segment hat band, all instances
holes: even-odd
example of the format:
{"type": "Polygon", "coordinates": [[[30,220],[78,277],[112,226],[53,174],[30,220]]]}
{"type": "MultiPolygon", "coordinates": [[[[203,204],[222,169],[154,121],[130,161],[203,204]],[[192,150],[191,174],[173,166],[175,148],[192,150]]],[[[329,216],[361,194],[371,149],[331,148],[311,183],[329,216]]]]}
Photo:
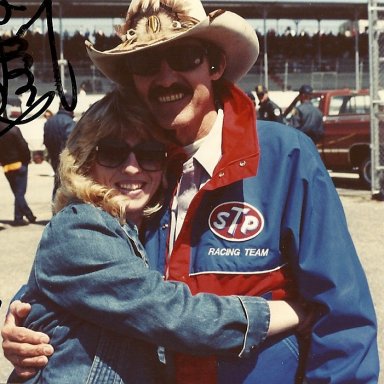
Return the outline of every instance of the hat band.
{"type": "Polygon", "coordinates": [[[123,26],[117,27],[116,31],[122,40],[122,43],[113,50],[109,52],[113,52],[147,46],[162,41],[168,40],[182,33],[186,32],[195,26],[200,22],[199,20],[190,16],[182,15],[168,12],[162,9],[161,11],[156,14],[150,14],[142,13],[140,17],[133,27],[127,30],[127,24],[123,26]]]}

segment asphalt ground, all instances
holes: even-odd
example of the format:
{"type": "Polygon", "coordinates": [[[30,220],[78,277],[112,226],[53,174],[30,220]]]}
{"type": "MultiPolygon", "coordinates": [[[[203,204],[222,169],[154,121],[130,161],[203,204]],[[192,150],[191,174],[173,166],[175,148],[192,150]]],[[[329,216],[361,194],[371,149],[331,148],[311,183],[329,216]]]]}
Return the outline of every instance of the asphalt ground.
{"type": "MultiPolygon", "coordinates": [[[[51,217],[50,201],[53,184],[52,170],[48,163],[31,164],[29,168],[29,182],[26,198],[37,219],[37,223],[22,227],[13,227],[9,224],[13,221],[13,197],[9,185],[2,172],[0,171],[0,296],[2,303],[0,310],[0,324],[3,324],[6,312],[11,299],[20,286],[27,280],[37,245],[45,226],[51,217]]],[[[384,212],[384,203],[372,199],[369,191],[360,189],[358,181],[353,175],[339,174],[331,174],[342,201],[351,233],[360,258],[367,275],[376,309],[379,325],[379,344],[380,356],[382,363],[384,356],[384,342],[383,338],[384,318],[384,287],[383,283],[384,269],[384,212]]],[[[12,367],[0,352],[0,383],[5,383],[12,367]]],[[[384,383],[383,377],[379,383],[384,383]]]]}

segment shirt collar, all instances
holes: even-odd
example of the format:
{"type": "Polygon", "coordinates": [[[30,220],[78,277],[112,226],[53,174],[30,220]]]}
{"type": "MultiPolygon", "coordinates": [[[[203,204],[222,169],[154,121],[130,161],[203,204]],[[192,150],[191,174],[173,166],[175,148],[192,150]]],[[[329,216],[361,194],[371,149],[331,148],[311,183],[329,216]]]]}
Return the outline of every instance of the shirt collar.
{"type": "Polygon", "coordinates": [[[224,118],[224,114],[223,109],[218,109],[217,117],[210,131],[206,136],[199,140],[185,147],[184,148],[185,152],[190,156],[199,162],[199,163],[206,171],[211,177],[215,168],[221,158],[222,154],[222,131],[224,118]]]}

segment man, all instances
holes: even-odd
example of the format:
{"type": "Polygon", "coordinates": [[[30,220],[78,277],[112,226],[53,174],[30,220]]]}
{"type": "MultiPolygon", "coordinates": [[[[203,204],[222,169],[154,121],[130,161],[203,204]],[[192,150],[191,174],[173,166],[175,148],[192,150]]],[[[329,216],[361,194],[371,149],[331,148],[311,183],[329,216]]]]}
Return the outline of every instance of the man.
{"type": "Polygon", "coordinates": [[[50,163],[54,172],[54,186],[52,196],[52,200],[54,197],[57,189],[59,185],[59,181],[57,175],[57,169],[59,165],[60,154],[64,148],[68,137],[75,125],[72,111],[67,111],[61,103],[59,109],[55,115],[46,117],[47,120],[44,125],[44,137],[43,141],[45,146],[47,149],[50,163]]]}
{"type": "Polygon", "coordinates": [[[258,85],[255,89],[257,96],[259,100],[259,108],[258,113],[259,119],[264,120],[274,121],[276,122],[283,123],[282,111],[281,111],[280,107],[269,98],[268,89],[262,85],[258,85]]]}
{"type": "MultiPolygon", "coordinates": [[[[31,154],[27,143],[18,127],[14,126],[6,133],[0,136],[0,164],[3,168],[4,173],[9,183],[15,199],[14,204],[14,220],[12,223],[13,226],[25,226],[29,223],[35,223],[36,219],[25,198],[28,180],[28,166],[31,160],[31,154]],[[23,220],[25,216],[29,222],[23,220]]],[[[6,129],[8,125],[4,122],[0,122],[0,131],[6,129]]]]}
{"type": "Polygon", "coordinates": [[[319,142],[323,136],[324,132],[323,121],[323,116],[320,110],[313,105],[311,101],[313,90],[310,85],[302,85],[299,90],[299,95],[300,105],[293,109],[290,124],[294,127],[298,129],[303,132],[310,137],[315,144],[319,142]]]}
{"type": "MultiPolygon", "coordinates": [[[[378,374],[375,314],[366,279],[349,235],[341,204],[331,180],[310,140],[299,132],[282,125],[260,122],[256,131],[254,106],[247,96],[234,85],[254,64],[259,50],[255,31],[246,21],[231,12],[215,11],[207,16],[198,0],[149,2],[131,1],[125,24],[119,30],[123,41],[117,48],[101,53],[88,43],[88,52],[95,65],[109,78],[121,85],[133,84],[140,98],[161,125],[183,148],[187,155],[181,179],[169,187],[168,200],[157,221],[148,224],[146,242],[151,267],[163,272],[166,279],[182,281],[188,284],[193,293],[206,292],[235,295],[257,295],[270,298],[295,298],[320,308],[308,343],[293,333],[271,339],[247,359],[220,359],[214,356],[202,358],[180,355],[174,356],[176,381],[180,383],[293,383],[305,376],[307,382],[360,383],[376,383],[378,374]]],[[[28,358],[23,358],[14,342],[20,339],[18,335],[29,336],[31,331],[12,327],[13,318],[9,318],[7,329],[3,331],[5,354],[20,367],[35,362],[29,357],[41,354],[40,333],[27,339],[32,343],[22,345],[28,358]]],[[[27,307],[20,306],[14,313],[28,311],[27,307]]]]}

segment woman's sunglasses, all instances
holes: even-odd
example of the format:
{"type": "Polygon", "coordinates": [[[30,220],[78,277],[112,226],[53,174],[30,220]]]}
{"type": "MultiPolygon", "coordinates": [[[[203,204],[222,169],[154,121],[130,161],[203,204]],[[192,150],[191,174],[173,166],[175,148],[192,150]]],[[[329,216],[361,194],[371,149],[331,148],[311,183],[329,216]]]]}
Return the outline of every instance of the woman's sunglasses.
{"type": "Polygon", "coordinates": [[[204,59],[204,56],[207,56],[207,47],[196,44],[186,44],[184,45],[178,45],[159,50],[155,50],[151,49],[147,51],[145,50],[141,52],[133,54],[129,60],[128,64],[130,73],[135,75],[144,76],[152,76],[156,74],[160,71],[162,61],[165,60],[169,66],[171,68],[176,71],[183,72],[189,71],[194,69],[201,65],[204,59]]]}
{"type": "Polygon", "coordinates": [[[124,142],[116,139],[106,138],[108,139],[103,139],[98,142],[96,148],[96,162],[103,167],[111,168],[115,168],[123,164],[127,159],[130,153],[134,153],[137,162],[142,170],[147,171],[159,171],[164,168],[167,156],[165,145],[158,142],[142,142],[133,147],[130,146],[124,142]]]}

